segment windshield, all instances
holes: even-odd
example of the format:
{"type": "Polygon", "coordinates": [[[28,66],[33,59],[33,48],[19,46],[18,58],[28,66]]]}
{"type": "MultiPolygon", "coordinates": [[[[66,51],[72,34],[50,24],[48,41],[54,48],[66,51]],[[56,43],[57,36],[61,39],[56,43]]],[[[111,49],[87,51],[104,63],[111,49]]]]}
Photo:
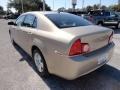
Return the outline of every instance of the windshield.
{"type": "Polygon", "coordinates": [[[54,14],[46,14],[46,17],[52,21],[57,27],[61,28],[65,28],[74,27],[85,26],[92,25],[92,23],[84,19],[79,16],[73,15],[74,14],[61,13],[58,13],[54,14]]]}

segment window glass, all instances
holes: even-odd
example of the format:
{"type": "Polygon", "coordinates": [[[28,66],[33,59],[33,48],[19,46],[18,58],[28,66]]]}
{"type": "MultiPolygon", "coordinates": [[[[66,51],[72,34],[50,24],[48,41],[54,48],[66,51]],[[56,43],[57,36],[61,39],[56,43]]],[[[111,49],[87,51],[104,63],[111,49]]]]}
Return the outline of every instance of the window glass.
{"type": "Polygon", "coordinates": [[[92,11],[88,14],[95,16],[101,16],[101,11],[92,11]]]}
{"type": "Polygon", "coordinates": [[[24,20],[23,25],[23,26],[28,27],[33,27],[33,23],[35,19],[35,16],[31,15],[27,15],[24,20]]]}
{"type": "Polygon", "coordinates": [[[106,16],[110,16],[110,12],[103,12],[103,15],[106,16]]]}
{"type": "Polygon", "coordinates": [[[16,21],[16,25],[19,26],[21,26],[24,20],[25,16],[20,16],[16,21]]]}
{"type": "Polygon", "coordinates": [[[83,26],[87,26],[93,24],[88,21],[84,19],[79,16],[73,15],[74,14],[61,13],[57,13],[55,14],[46,14],[46,17],[52,21],[57,27],[62,28],[76,27],[83,26]]]}

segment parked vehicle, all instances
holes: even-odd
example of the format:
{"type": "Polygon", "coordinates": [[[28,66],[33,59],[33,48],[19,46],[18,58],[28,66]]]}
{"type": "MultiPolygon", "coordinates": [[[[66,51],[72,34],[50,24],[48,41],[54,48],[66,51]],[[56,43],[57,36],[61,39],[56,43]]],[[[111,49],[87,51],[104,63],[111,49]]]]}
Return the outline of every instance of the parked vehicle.
{"type": "Polygon", "coordinates": [[[114,45],[112,38],[113,34],[113,30],[103,27],[94,25],[88,21],[78,16],[72,14],[55,12],[29,12],[23,14],[17,19],[15,23],[13,22],[9,22],[8,25],[12,25],[10,28],[9,33],[13,44],[16,43],[26,51],[33,59],[37,68],[40,73],[41,76],[46,76],[50,74],[54,74],[64,78],[70,80],[74,79],[89,73],[99,68],[108,62],[111,58],[113,53],[114,45]]]}
{"type": "Polygon", "coordinates": [[[120,22],[120,12],[114,12],[117,17],[118,17],[118,18],[120,22]]]}
{"type": "Polygon", "coordinates": [[[4,16],[4,19],[16,19],[21,15],[19,14],[15,13],[17,14],[9,14],[4,16]]]}
{"type": "Polygon", "coordinates": [[[97,10],[95,11],[91,11],[87,14],[89,15],[85,15],[84,18],[90,21],[95,24],[105,26],[115,26],[115,28],[119,28],[119,24],[120,20],[119,16],[113,12],[101,10],[97,10]]]}

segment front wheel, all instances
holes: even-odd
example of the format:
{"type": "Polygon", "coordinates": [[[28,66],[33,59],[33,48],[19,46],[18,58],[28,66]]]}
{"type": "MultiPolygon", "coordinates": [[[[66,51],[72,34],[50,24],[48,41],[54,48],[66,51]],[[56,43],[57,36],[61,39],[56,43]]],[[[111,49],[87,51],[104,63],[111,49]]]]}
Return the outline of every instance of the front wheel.
{"type": "Polygon", "coordinates": [[[33,50],[33,59],[35,63],[37,69],[41,77],[47,77],[49,75],[46,63],[42,54],[38,49],[34,49],[36,50],[33,50]]]}
{"type": "Polygon", "coordinates": [[[97,25],[102,26],[103,26],[103,22],[98,22],[97,25]]]}

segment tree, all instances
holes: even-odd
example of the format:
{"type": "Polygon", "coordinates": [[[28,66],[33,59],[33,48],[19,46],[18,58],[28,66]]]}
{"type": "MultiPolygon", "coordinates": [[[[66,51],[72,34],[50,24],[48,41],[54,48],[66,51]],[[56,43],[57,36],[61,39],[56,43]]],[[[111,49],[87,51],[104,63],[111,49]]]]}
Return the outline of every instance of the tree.
{"type": "Polygon", "coordinates": [[[61,12],[62,12],[66,10],[64,7],[62,7],[57,10],[61,12]]]}
{"type": "Polygon", "coordinates": [[[0,7],[0,11],[3,11],[3,7],[1,5],[0,7]]]}
{"type": "Polygon", "coordinates": [[[115,5],[109,6],[110,11],[111,10],[120,12],[120,3],[119,5],[115,5]]]}
{"type": "MultiPolygon", "coordinates": [[[[24,12],[31,11],[38,11],[43,10],[43,2],[40,0],[23,0],[23,2],[24,12]]],[[[9,0],[8,7],[9,8],[15,8],[19,13],[23,13],[22,12],[21,0],[9,0]]],[[[45,7],[47,11],[50,11],[51,10],[49,6],[46,4],[45,3],[45,7]]]]}
{"type": "Polygon", "coordinates": [[[108,8],[104,5],[102,6],[101,7],[102,10],[107,10],[108,8]]]}
{"type": "Polygon", "coordinates": [[[93,9],[95,10],[99,9],[100,5],[99,7],[99,4],[95,4],[94,6],[93,4],[93,9]]]}
{"type": "Polygon", "coordinates": [[[97,10],[99,9],[106,10],[109,8],[107,7],[104,5],[103,4],[100,8],[99,4],[93,4],[95,5],[91,6],[90,5],[85,8],[86,11],[97,10]]]}
{"type": "Polygon", "coordinates": [[[4,11],[2,6],[0,6],[0,15],[6,14],[5,13],[5,11],[4,11]]]}
{"type": "Polygon", "coordinates": [[[93,8],[92,6],[87,6],[86,9],[86,11],[90,11],[94,9],[93,8]]]}

